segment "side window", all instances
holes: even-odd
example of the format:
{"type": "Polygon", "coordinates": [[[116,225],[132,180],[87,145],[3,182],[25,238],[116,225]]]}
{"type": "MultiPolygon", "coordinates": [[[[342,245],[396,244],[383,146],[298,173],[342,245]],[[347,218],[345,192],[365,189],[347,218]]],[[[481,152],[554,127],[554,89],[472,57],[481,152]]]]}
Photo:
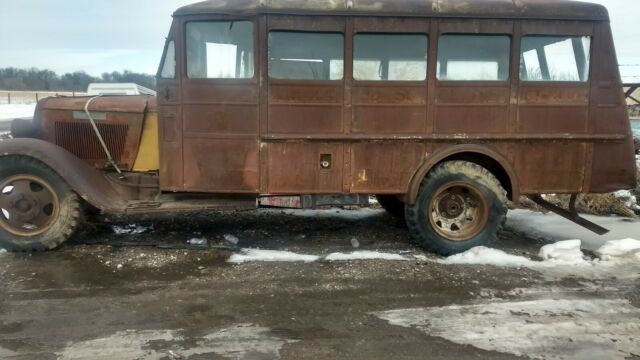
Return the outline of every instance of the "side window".
{"type": "Polygon", "coordinates": [[[453,81],[505,81],[509,79],[510,48],[511,38],[506,35],[470,35],[446,34],[439,37],[437,72],[438,80],[453,81]]]}
{"type": "Polygon", "coordinates": [[[578,37],[556,36],[524,36],[522,40],[520,60],[520,79],[526,81],[557,81],[584,82],[588,81],[590,61],[590,55],[591,37],[586,36],[578,37]]]}
{"type": "Polygon", "coordinates": [[[165,56],[163,60],[161,72],[160,77],[164,79],[174,79],[176,75],[176,61],[175,42],[172,40],[167,44],[165,56]]]}
{"type": "Polygon", "coordinates": [[[342,80],[344,76],[344,34],[335,33],[300,32],[279,31],[270,31],[268,38],[269,77],[276,79],[309,80],[342,80]]]}
{"type": "Polygon", "coordinates": [[[353,76],[355,80],[389,81],[422,81],[426,79],[427,71],[427,60],[428,38],[426,34],[356,34],[354,38],[354,55],[353,76]]]}
{"type": "Polygon", "coordinates": [[[200,79],[204,78],[217,79],[241,79],[254,78],[254,54],[253,23],[248,21],[218,21],[216,22],[187,22],[186,29],[187,72],[188,78],[200,79]]]}

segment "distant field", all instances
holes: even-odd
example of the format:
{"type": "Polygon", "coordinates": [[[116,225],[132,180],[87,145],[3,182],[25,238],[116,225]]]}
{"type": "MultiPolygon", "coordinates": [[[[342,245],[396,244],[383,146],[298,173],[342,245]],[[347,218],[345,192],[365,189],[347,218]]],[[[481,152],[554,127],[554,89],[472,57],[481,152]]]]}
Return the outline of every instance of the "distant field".
{"type": "Polygon", "coordinates": [[[33,91],[12,91],[0,90],[0,104],[27,104],[34,103],[38,100],[48,97],[59,96],[81,96],[87,94],[83,92],[63,92],[33,91]]]}

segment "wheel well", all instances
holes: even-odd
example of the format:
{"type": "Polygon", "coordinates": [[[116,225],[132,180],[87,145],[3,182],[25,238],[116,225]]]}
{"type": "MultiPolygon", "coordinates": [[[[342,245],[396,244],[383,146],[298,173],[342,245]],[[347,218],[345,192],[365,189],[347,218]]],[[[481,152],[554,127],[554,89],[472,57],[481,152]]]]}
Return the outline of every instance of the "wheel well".
{"type": "Polygon", "coordinates": [[[507,198],[512,199],[513,191],[511,179],[507,172],[499,162],[489,156],[483,154],[468,152],[464,152],[462,153],[457,153],[447,157],[439,161],[438,164],[449,161],[465,161],[474,163],[485,168],[493,174],[498,180],[507,193],[507,198]]]}

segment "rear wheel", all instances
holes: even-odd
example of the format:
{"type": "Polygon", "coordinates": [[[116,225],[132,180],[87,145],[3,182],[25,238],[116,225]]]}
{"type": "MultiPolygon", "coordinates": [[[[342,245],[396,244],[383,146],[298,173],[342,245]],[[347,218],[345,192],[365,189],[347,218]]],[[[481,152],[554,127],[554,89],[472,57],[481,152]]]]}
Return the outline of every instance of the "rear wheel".
{"type": "Polygon", "coordinates": [[[496,178],[487,170],[476,164],[462,161],[453,161],[443,163],[434,168],[422,182],[416,203],[406,207],[406,221],[411,233],[425,248],[443,255],[449,255],[462,252],[474,247],[484,245],[495,239],[504,222],[507,213],[506,200],[506,193],[496,178]]]}
{"type": "Polygon", "coordinates": [[[7,156],[0,159],[0,248],[4,248],[10,251],[39,251],[52,249],[57,247],[69,238],[77,228],[80,218],[80,204],[77,196],[61,178],[51,169],[37,160],[28,157],[18,156],[7,156]]]}

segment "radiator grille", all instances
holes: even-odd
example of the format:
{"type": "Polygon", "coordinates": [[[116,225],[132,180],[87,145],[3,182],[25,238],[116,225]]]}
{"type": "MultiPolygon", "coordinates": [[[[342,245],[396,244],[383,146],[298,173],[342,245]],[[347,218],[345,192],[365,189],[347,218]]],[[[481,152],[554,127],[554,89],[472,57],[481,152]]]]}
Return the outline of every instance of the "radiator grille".
{"type": "MultiPolygon", "coordinates": [[[[56,144],[67,150],[82,159],[97,161],[106,161],[107,158],[91,125],[87,123],[79,123],[55,122],[55,138],[56,144]]],[[[126,142],[128,131],[128,125],[124,124],[96,124],[112,156],[116,162],[121,162],[126,142]]]]}

